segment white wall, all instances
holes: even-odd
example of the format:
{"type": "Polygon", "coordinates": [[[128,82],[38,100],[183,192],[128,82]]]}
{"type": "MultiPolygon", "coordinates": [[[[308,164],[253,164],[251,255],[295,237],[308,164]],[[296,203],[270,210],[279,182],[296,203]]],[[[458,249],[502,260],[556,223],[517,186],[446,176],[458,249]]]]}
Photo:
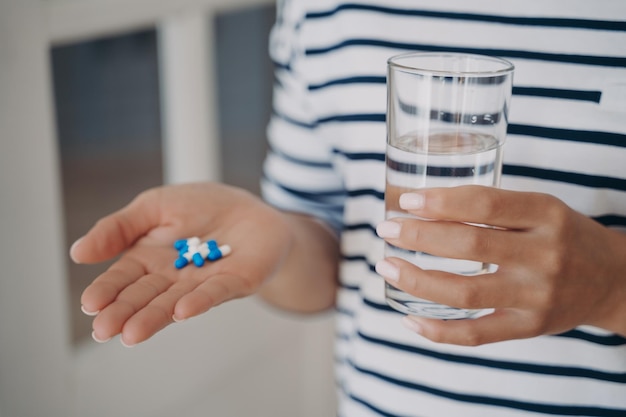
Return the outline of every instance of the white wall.
{"type": "Polygon", "coordinates": [[[0,237],[1,241],[0,262],[2,269],[0,276],[0,405],[7,417],[56,415],[68,415],[65,400],[69,396],[70,359],[67,329],[67,312],[64,283],[64,254],[61,250],[62,235],[59,185],[52,119],[49,77],[47,70],[47,45],[44,34],[44,18],[37,2],[28,0],[0,2],[0,237]]]}
{"type": "Polygon", "coordinates": [[[76,362],[76,381],[83,381],[76,386],[76,404],[75,415],[94,417],[129,416],[169,417],[173,415],[188,417],[204,416],[237,417],[246,415],[268,417],[312,417],[334,415],[330,349],[326,328],[327,318],[304,320],[277,315],[252,299],[226,304],[205,315],[166,329],[149,341],[130,349],[124,348],[115,340],[107,344],[82,348],[74,358],[76,362]],[[316,364],[313,373],[307,365],[312,362],[316,364]],[[314,345],[315,351],[308,351],[314,345]]]}

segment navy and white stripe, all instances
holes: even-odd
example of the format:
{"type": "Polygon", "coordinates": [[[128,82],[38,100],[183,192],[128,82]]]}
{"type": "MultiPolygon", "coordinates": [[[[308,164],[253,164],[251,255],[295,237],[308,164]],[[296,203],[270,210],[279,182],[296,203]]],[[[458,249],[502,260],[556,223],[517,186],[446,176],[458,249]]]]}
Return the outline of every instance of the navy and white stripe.
{"type": "Polygon", "coordinates": [[[271,148],[265,166],[263,188],[266,199],[280,208],[310,213],[328,221],[341,235],[343,259],[340,266],[341,284],[337,301],[337,376],[341,417],[370,416],[508,416],[549,415],[626,416],[626,338],[584,326],[563,334],[470,348],[432,344],[406,331],[399,323],[399,315],[384,303],[382,280],[372,268],[384,251],[373,229],[383,216],[386,87],[386,61],[390,56],[411,50],[470,52],[502,56],[514,62],[516,69],[502,185],[506,188],[550,193],[606,226],[626,232],[626,3],[622,0],[476,0],[368,0],[348,2],[333,0],[297,0],[281,2],[271,41],[271,53],[276,66],[274,114],[267,130],[271,148]]]}

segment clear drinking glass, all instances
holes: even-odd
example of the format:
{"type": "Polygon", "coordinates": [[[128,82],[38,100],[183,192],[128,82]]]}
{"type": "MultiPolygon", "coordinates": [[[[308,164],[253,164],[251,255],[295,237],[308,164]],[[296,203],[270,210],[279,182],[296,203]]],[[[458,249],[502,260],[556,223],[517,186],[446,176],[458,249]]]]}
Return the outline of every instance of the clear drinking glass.
{"type": "MultiPolygon", "coordinates": [[[[399,207],[398,200],[402,193],[422,188],[449,187],[471,184],[498,187],[502,169],[502,149],[505,139],[512,86],[513,64],[500,58],[477,55],[449,53],[408,53],[388,59],[387,87],[388,91],[385,207],[386,218],[412,216],[399,207]]],[[[470,318],[485,314],[486,310],[468,310],[451,307],[414,297],[386,283],[386,300],[391,307],[404,313],[434,318],[449,319],[470,318]]],[[[494,266],[477,261],[442,258],[393,246],[385,243],[385,256],[402,258],[424,269],[439,270],[470,276],[486,273],[494,266]]]]}

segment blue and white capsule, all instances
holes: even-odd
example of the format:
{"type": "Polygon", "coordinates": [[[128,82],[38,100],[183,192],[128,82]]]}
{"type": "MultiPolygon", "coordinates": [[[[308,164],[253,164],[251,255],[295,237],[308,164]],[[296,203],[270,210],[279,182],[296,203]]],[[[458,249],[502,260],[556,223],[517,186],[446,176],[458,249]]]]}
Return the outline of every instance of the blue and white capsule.
{"type": "Polygon", "coordinates": [[[179,255],[174,264],[177,269],[180,269],[186,266],[191,262],[198,267],[204,266],[205,260],[211,261],[215,261],[231,253],[231,249],[229,245],[218,246],[217,242],[212,239],[204,243],[197,237],[186,239],[181,239],[174,242],[174,248],[179,251],[179,255]]]}
{"type": "Polygon", "coordinates": [[[215,261],[229,255],[232,251],[231,247],[228,245],[222,245],[211,250],[206,258],[210,261],[215,261]]]}
{"type": "Polygon", "coordinates": [[[174,264],[177,269],[180,269],[186,266],[189,262],[185,257],[181,256],[177,258],[174,264]]]}
{"type": "Polygon", "coordinates": [[[178,250],[180,251],[178,252],[185,252],[189,250],[191,248],[195,248],[201,245],[201,239],[198,237],[190,237],[192,238],[184,239],[180,239],[174,242],[174,248],[178,250]]]}

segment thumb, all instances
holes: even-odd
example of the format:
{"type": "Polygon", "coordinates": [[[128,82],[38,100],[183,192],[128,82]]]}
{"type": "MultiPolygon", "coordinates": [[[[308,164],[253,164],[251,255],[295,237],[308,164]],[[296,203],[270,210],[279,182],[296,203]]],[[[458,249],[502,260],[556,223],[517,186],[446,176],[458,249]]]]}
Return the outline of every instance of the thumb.
{"type": "Polygon", "coordinates": [[[130,204],[119,210],[98,220],[95,224],[85,235],[74,242],[70,249],[70,258],[77,263],[95,263],[105,261],[114,257],[130,247],[141,237],[158,225],[158,208],[157,199],[154,191],[147,191],[136,197],[130,204]]]}

